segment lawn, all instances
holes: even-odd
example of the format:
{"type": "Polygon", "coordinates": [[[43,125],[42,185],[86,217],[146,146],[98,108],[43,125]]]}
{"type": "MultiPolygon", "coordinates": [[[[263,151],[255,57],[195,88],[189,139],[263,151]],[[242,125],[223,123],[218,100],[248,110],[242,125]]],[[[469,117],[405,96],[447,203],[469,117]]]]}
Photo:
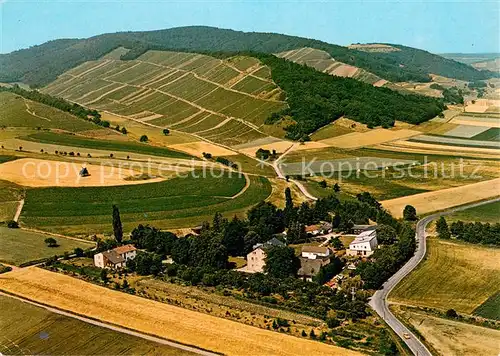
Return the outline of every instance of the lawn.
{"type": "Polygon", "coordinates": [[[399,303],[438,308],[444,310],[452,308],[459,312],[471,314],[479,305],[500,291],[500,249],[486,247],[470,244],[439,240],[434,238],[429,238],[427,255],[425,261],[398,285],[390,295],[390,300],[399,303]]]}
{"type": "Polygon", "coordinates": [[[219,212],[231,215],[245,210],[268,197],[271,192],[271,185],[265,177],[250,176],[250,187],[236,198],[232,198],[244,188],[246,183],[245,178],[233,173],[231,177],[227,171],[219,178],[208,174],[204,177],[196,178],[192,176],[185,178],[175,178],[164,182],[124,186],[85,188],[37,188],[28,190],[21,220],[25,224],[52,231],[61,231],[75,230],[87,233],[100,233],[111,230],[111,208],[114,203],[118,205],[126,229],[132,229],[139,223],[148,223],[161,227],[193,227],[206,220],[211,220],[214,213],[219,212]],[[172,226],[172,221],[178,222],[178,226],[172,226]]]}
{"type": "Polygon", "coordinates": [[[191,355],[191,353],[175,348],[159,344],[134,336],[110,330],[106,328],[97,326],[69,317],[57,314],[36,306],[28,304],[6,296],[0,296],[0,332],[1,336],[0,349],[1,354],[18,355],[127,355],[191,355]]]}
{"type": "Polygon", "coordinates": [[[447,219],[451,221],[461,220],[464,221],[476,222],[477,221],[485,223],[500,223],[500,202],[491,203],[460,211],[447,216],[447,219]]]}
{"type": "Polygon", "coordinates": [[[182,152],[176,151],[163,147],[152,146],[146,143],[117,141],[94,139],[65,134],[60,134],[49,132],[41,132],[24,137],[24,139],[31,141],[49,144],[56,144],[69,146],[112,151],[117,151],[132,152],[149,155],[173,158],[190,159],[194,159],[194,157],[182,152]]]}
{"type": "Polygon", "coordinates": [[[88,249],[93,247],[94,243],[79,241],[72,239],[60,237],[55,237],[58,247],[48,247],[43,241],[50,236],[44,234],[18,229],[11,229],[4,227],[0,227],[0,242],[2,245],[0,252],[0,261],[10,264],[19,265],[24,263],[49,257],[56,255],[61,255],[65,252],[72,252],[75,248],[79,247],[83,249],[88,249]]]}

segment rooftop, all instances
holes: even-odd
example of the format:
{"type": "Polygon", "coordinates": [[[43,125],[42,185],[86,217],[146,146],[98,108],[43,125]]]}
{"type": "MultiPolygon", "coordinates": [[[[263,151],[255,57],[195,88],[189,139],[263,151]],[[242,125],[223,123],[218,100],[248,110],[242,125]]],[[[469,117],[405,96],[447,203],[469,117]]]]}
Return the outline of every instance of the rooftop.
{"type": "Polygon", "coordinates": [[[326,247],[314,246],[303,246],[301,250],[304,253],[316,253],[327,254],[329,251],[330,250],[326,247]]]}
{"type": "Polygon", "coordinates": [[[121,246],[120,246],[113,249],[112,251],[113,251],[120,255],[123,254],[130,252],[137,250],[136,249],[133,245],[129,244],[121,246]]]}
{"type": "Polygon", "coordinates": [[[350,243],[353,244],[371,241],[372,239],[376,237],[376,231],[374,230],[369,230],[361,233],[350,243]]]}

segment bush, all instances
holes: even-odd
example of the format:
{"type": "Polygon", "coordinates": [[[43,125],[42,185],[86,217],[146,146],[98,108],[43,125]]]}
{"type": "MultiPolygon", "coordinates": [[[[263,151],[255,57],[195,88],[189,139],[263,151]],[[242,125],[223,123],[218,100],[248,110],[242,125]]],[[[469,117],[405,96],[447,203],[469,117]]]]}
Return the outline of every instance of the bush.
{"type": "Polygon", "coordinates": [[[15,228],[19,228],[19,225],[17,221],[12,220],[7,223],[7,227],[10,228],[14,229],[15,228]]]}
{"type": "Polygon", "coordinates": [[[457,318],[458,316],[457,312],[453,309],[450,309],[446,311],[446,316],[450,318],[457,318]]]}

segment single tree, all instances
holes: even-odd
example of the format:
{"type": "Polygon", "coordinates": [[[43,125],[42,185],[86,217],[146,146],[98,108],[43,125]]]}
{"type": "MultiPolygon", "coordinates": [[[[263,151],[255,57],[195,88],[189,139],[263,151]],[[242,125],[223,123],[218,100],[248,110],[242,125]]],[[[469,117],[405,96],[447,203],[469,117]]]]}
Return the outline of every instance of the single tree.
{"type": "Polygon", "coordinates": [[[142,135],[140,138],[140,142],[148,142],[148,140],[149,140],[147,135],[142,135]]]}
{"type": "Polygon", "coordinates": [[[82,248],[78,247],[74,249],[74,254],[78,257],[83,257],[84,255],[84,250],[82,248]]]}
{"type": "Polygon", "coordinates": [[[10,228],[19,228],[19,226],[18,222],[14,220],[10,220],[7,224],[7,227],[10,228]]]}
{"type": "Polygon", "coordinates": [[[124,127],[121,128],[121,133],[123,134],[127,134],[128,132],[126,128],[124,127]]]}
{"type": "Polygon", "coordinates": [[[404,220],[409,221],[413,221],[418,220],[416,208],[411,205],[406,205],[403,211],[403,216],[404,220]]]}
{"type": "Polygon", "coordinates": [[[457,312],[453,309],[450,309],[446,311],[446,316],[450,318],[457,318],[458,316],[457,312]]]}
{"type": "Polygon", "coordinates": [[[338,183],[335,183],[333,187],[334,192],[336,193],[340,192],[341,189],[338,183]]]}
{"type": "Polygon", "coordinates": [[[323,180],[319,182],[319,186],[323,188],[326,188],[327,186],[327,182],[324,180],[323,180]]]}
{"type": "Polygon", "coordinates": [[[57,242],[54,238],[50,237],[44,240],[45,244],[49,247],[56,247],[58,246],[57,242]]]}
{"type": "Polygon", "coordinates": [[[123,237],[123,228],[120,216],[120,214],[118,206],[114,205],[113,206],[113,210],[112,217],[113,223],[113,230],[114,236],[117,242],[121,244],[123,237]]]}
{"type": "Polygon", "coordinates": [[[164,135],[168,135],[170,132],[170,130],[166,128],[164,130],[163,128],[163,133],[164,135]]]}
{"type": "Polygon", "coordinates": [[[103,282],[106,283],[109,281],[108,274],[106,270],[107,269],[102,269],[100,273],[100,277],[103,282]]]}

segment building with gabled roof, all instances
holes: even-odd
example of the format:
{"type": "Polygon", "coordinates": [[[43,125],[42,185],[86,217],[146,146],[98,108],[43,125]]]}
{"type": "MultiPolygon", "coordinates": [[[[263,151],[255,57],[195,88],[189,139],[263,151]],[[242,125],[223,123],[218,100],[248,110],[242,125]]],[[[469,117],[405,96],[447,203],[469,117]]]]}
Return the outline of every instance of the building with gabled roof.
{"type": "Polygon", "coordinates": [[[247,265],[243,271],[253,273],[264,272],[265,260],[267,256],[266,250],[267,250],[273,247],[282,247],[286,245],[276,238],[273,238],[268,241],[264,243],[259,243],[253,246],[253,250],[247,254],[247,265]]]}
{"type": "Polygon", "coordinates": [[[127,261],[135,258],[137,253],[137,249],[131,244],[120,246],[110,250],[99,253],[94,255],[94,263],[96,267],[103,268],[108,268],[115,269],[122,268],[126,266],[127,261]]]}
{"type": "Polygon", "coordinates": [[[377,236],[376,230],[368,230],[361,233],[349,244],[349,248],[345,253],[349,256],[360,256],[367,257],[372,255],[377,248],[378,244],[376,234],[377,236]]]}

